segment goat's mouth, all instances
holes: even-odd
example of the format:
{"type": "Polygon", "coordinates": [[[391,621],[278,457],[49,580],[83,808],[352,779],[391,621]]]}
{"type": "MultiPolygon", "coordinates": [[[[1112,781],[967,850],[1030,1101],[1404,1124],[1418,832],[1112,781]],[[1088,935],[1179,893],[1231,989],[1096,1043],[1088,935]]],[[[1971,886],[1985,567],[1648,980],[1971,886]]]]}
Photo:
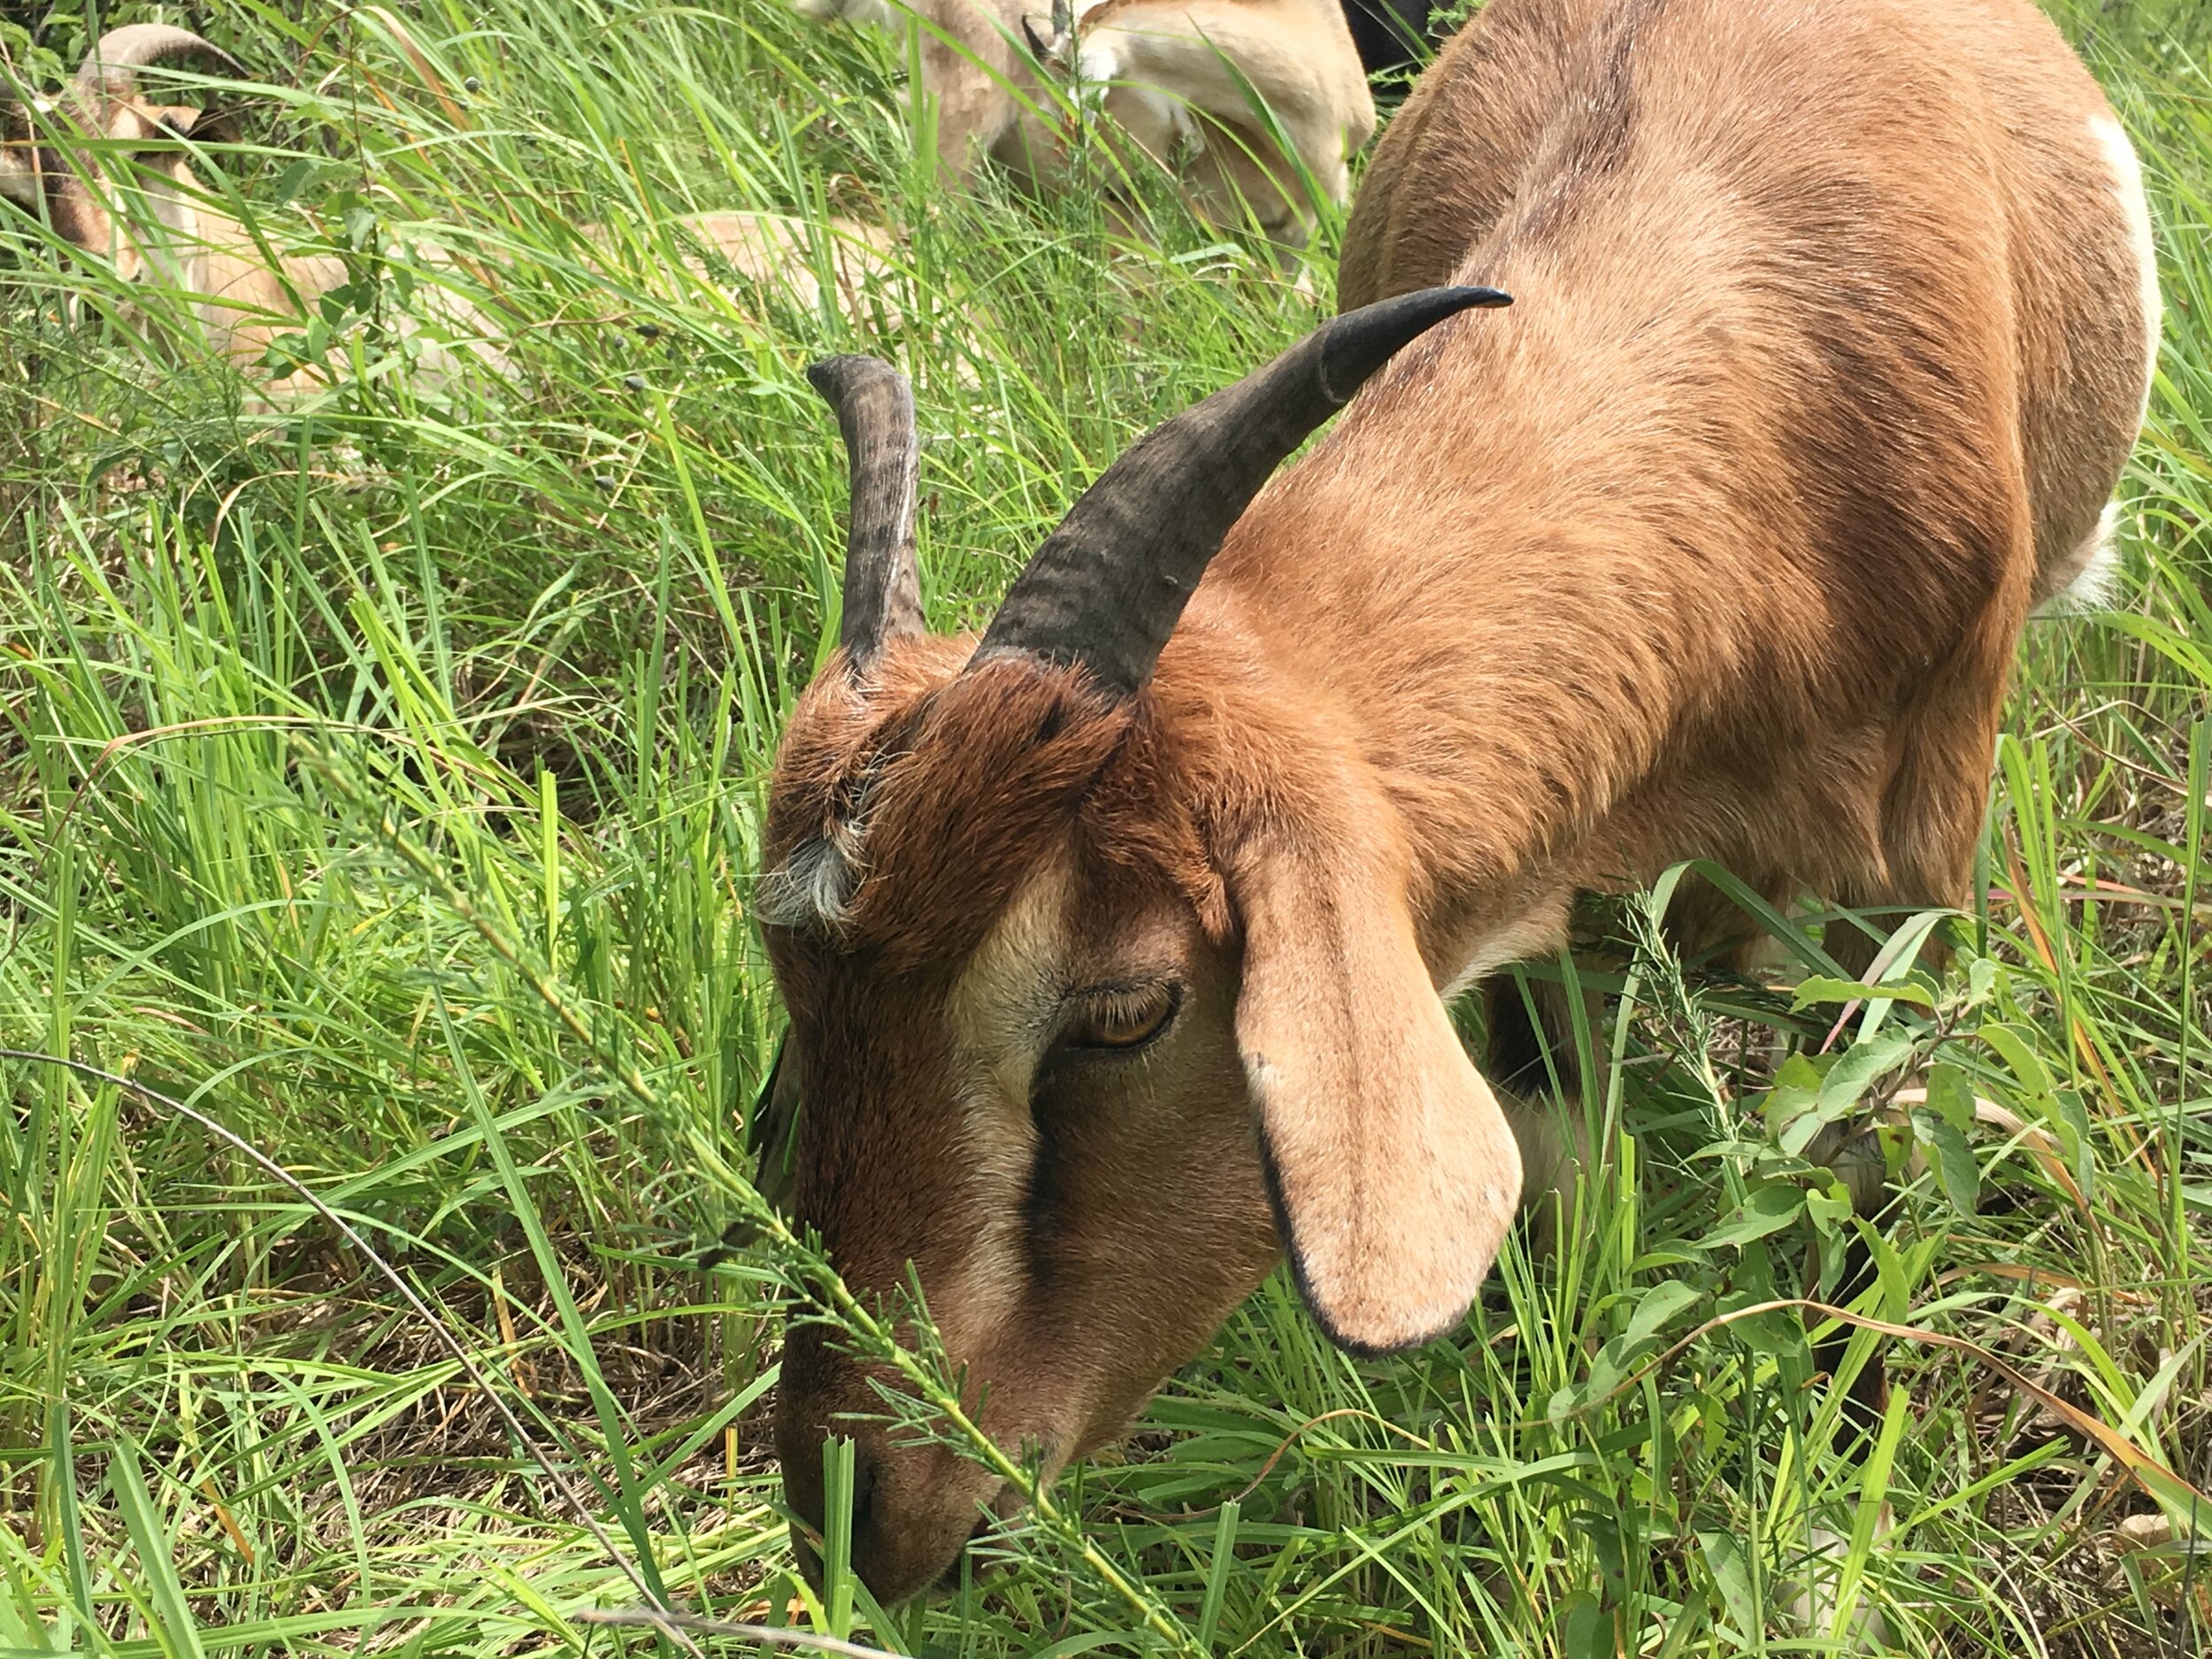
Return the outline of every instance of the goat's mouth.
{"type": "MultiPolygon", "coordinates": [[[[849,1566],[886,1606],[916,1596],[934,1597],[958,1592],[964,1578],[974,1582],[996,1574],[1002,1565],[1002,1551],[990,1547],[996,1534],[1027,1505],[1021,1489],[1003,1481],[988,1498],[977,1498],[972,1525],[955,1542],[946,1539],[941,1563],[933,1573],[925,1559],[915,1561],[913,1545],[927,1549],[916,1533],[929,1524],[918,1517],[908,1524],[864,1509],[855,1517],[849,1566]]],[[[818,1592],[824,1587],[823,1538],[813,1525],[794,1516],[790,1543],[802,1577],[818,1592]]]]}
{"type": "Polygon", "coordinates": [[[1014,1519],[1026,1506],[1026,1501],[1015,1486],[1005,1482],[983,1507],[967,1537],[929,1589],[932,1594],[947,1594],[959,1589],[964,1571],[977,1579],[997,1573],[1005,1563],[988,1554],[978,1554],[976,1547],[1000,1531],[1005,1522],[1014,1519]]]}

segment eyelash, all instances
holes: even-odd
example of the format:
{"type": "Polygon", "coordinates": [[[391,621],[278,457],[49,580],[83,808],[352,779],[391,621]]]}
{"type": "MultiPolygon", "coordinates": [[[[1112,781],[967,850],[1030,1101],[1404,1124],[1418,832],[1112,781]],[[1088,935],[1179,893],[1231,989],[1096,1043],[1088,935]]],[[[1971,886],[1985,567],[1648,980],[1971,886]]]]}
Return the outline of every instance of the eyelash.
{"type": "Polygon", "coordinates": [[[1070,1022],[1060,1046],[1080,1053],[1131,1054],[1147,1048],[1170,1027],[1183,999],[1180,987],[1172,984],[1103,991],[1094,995],[1070,1022]],[[1118,1025],[1143,1026],[1142,1033],[1129,1041],[1118,1041],[1084,1033],[1118,1025]]]}

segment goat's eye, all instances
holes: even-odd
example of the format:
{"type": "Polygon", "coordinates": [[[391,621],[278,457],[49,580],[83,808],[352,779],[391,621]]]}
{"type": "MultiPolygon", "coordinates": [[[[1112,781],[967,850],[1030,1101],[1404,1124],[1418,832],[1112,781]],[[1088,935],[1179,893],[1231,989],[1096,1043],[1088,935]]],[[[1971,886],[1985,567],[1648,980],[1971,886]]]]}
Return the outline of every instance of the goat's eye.
{"type": "Polygon", "coordinates": [[[1142,1047],[1164,1032],[1180,1002],[1179,988],[1165,983],[1138,987],[1102,991],[1087,999],[1069,1024],[1063,1040],[1071,1048],[1101,1050],[1130,1050],[1142,1047]]]}

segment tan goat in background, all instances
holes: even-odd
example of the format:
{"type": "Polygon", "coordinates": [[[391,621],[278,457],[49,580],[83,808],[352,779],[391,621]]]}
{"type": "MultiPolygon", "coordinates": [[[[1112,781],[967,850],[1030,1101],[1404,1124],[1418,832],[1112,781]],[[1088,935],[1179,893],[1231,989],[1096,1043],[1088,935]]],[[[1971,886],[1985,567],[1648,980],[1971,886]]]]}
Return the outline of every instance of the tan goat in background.
{"type": "MultiPolygon", "coordinates": [[[[175,67],[243,79],[247,72],[234,58],[195,34],[166,25],[140,24],[111,30],[89,52],[59,107],[44,112],[47,134],[35,133],[27,111],[0,109],[0,196],[47,218],[57,234],[81,250],[110,258],[125,280],[171,288],[188,299],[210,344],[243,367],[258,364],[279,336],[297,332],[307,308],[350,279],[345,262],[334,255],[280,253],[257,231],[219,205],[178,141],[231,142],[229,119],[220,111],[151,103],[141,91],[142,70],[175,67]],[[73,148],[77,138],[97,142],[99,150],[73,148]],[[127,180],[129,198],[115,193],[127,180]]],[[[507,373],[508,365],[479,310],[457,296],[438,288],[425,293],[424,311],[457,347],[425,341],[417,361],[423,373],[440,379],[459,371],[461,356],[473,356],[495,373],[507,373]]],[[[278,387],[305,376],[276,377],[278,387]]]]}
{"type": "MultiPolygon", "coordinates": [[[[794,1203],[861,1294],[892,1294],[914,1272],[988,1433],[1054,1470],[1105,1442],[1286,1253],[1314,1316],[1348,1348],[1387,1352],[1452,1331],[1478,1290],[1513,1214],[1523,1170],[1501,1101],[1455,1034],[1448,999],[1505,964],[1558,949],[1577,893],[1633,885],[1687,857],[1714,857],[1781,902],[1809,888],[1855,905],[1963,903],[2011,656],[2030,608],[2083,576],[2143,411],[2159,323],[2147,214],[2133,157],[2097,87],[2027,0],[1493,0],[1432,67],[1378,154],[1344,263],[1348,312],[1288,355],[1156,430],[1105,471],[1035,553],[981,639],[924,633],[912,541],[918,440],[903,382],[864,358],[821,365],[853,454],[854,489],[841,646],[795,709],[773,782],[757,910],[792,1023],[779,1096],[796,1110],[794,1203]],[[1269,473],[1365,380],[1331,436],[1281,479],[1269,473]]],[[[824,1435],[858,1437],[853,1561],[886,1601],[934,1582],[1008,1490],[980,1464],[885,1425],[869,1373],[819,1325],[788,1332],[777,1432],[793,1507],[818,1522],[824,1435]]]]}
{"type": "Polygon", "coordinates": [[[1340,205],[1350,198],[1349,162],[1374,132],[1376,110],[1339,0],[1095,0],[1071,8],[1064,0],[923,0],[909,8],[883,0],[798,0],[806,14],[895,27],[910,14],[918,29],[922,88],[934,105],[938,154],[948,173],[964,181],[987,157],[1037,188],[1064,188],[1068,171],[1066,134],[1050,117],[1058,97],[1037,78],[1038,61],[1073,74],[1105,117],[1102,131],[1109,143],[1126,143],[1175,175],[1194,209],[1220,227],[1252,221],[1274,242],[1302,247],[1312,232],[1315,207],[1302,170],[1323,199],[1340,205]],[[1256,96],[1274,118],[1272,127],[1255,109],[1256,96]]]}
{"type": "MultiPolygon", "coordinates": [[[[111,261],[124,280],[168,287],[187,299],[208,342],[242,369],[253,370],[279,337],[296,332],[318,299],[349,280],[346,262],[333,254],[280,252],[257,229],[219,206],[177,140],[234,142],[233,121],[221,111],[150,103],[141,88],[141,71],[171,67],[243,78],[243,65],[201,36],[166,25],[132,25],[108,32],[91,50],[58,108],[41,111],[42,133],[20,106],[0,105],[0,196],[46,219],[58,237],[111,261]]],[[[785,215],[726,211],[687,215],[673,222],[710,257],[685,261],[693,275],[736,280],[732,302],[748,311],[769,295],[812,311],[824,298],[810,252],[817,231],[826,238],[833,303],[857,326],[898,322],[889,233],[840,218],[818,227],[785,215]]],[[[466,357],[503,379],[513,374],[500,326],[468,300],[436,282],[418,286],[420,319],[402,319],[402,328],[418,337],[417,370],[434,385],[457,373],[466,357]],[[452,345],[431,340],[421,330],[426,321],[452,345]]],[[[270,389],[298,388],[312,378],[305,373],[273,378],[270,389]]],[[[451,275],[452,261],[434,250],[423,250],[433,270],[451,275]]],[[[584,226],[583,234],[598,245],[609,240],[603,227],[584,226]]]]}

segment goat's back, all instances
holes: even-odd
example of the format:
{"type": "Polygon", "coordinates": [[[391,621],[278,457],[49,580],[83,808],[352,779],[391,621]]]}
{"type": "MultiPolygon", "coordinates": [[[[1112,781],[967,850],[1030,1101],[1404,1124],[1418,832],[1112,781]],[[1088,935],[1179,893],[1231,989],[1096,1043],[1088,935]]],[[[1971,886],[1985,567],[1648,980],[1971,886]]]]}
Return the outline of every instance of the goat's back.
{"type": "Polygon", "coordinates": [[[1794,881],[1865,902],[1956,902],[1962,896],[2006,675],[2026,611],[2080,571],[2139,421],[2155,323],[2147,232],[2131,156],[2097,88],[2027,0],[1494,0],[1432,67],[1384,141],[1352,218],[1340,288],[1347,307],[1442,281],[1484,281],[1516,295],[1512,311],[1444,324],[1371,382],[1318,451],[1255,502],[1215,562],[1184,629],[1199,650],[1211,614],[1255,630],[1361,733],[1419,846],[1447,849],[1437,889],[1464,894],[1471,937],[1530,897],[1709,856],[1785,890],[1794,881]]]}
{"type": "Polygon", "coordinates": [[[1541,215],[1544,194],[1591,196],[1589,173],[1640,150],[1646,181],[1669,165],[1732,198],[1746,252],[1801,289],[1809,309],[1896,294],[1902,326],[1920,326],[1909,283],[1934,274],[1939,303],[1985,306],[1992,296],[1971,270],[1929,271],[1964,243],[2001,272],[2024,462],[2034,505],[2039,601],[2076,579],[2097,543],[2099,516],[2141,421],[2160,319],[2154,264],[2136,157],[2100,89],[2042,12],[2021,0],[1494,0],[1445,48],[1378,148],[1348,226],[1339,291],[1344,309],[1461,276],[1541,215]]]}

